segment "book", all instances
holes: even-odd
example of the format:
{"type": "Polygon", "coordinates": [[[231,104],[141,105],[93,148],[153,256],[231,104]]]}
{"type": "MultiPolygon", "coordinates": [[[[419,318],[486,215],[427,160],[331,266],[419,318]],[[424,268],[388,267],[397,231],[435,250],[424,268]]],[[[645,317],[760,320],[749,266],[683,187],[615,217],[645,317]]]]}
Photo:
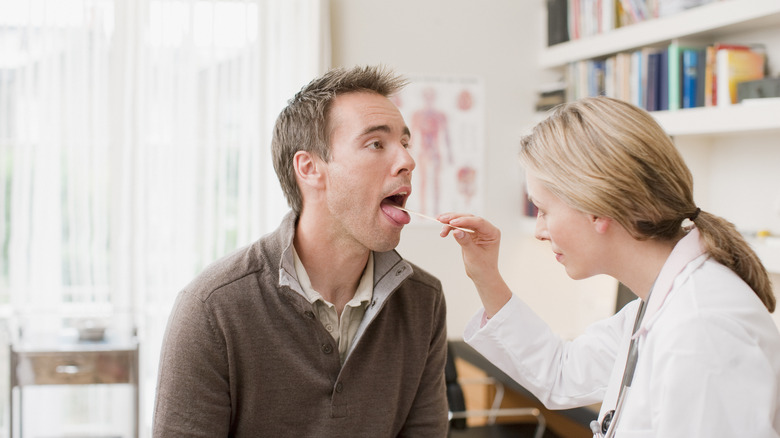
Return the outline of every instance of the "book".
{"type": "Polygon", "coordinates": [[[575,40],[581,38],[580,31],[579,19],[581,14],[580,0],[571,0],[567,2],[568,8],[568,17],[567,21],[568,27],[568,33],[571,40],[575,40]]]}
{"type": "Polygon", "coordinates": [[[682,73],[681,96],[680,108],[693,108],[697,106],[699,85],[698,84],[700,75],[698,70],[699,66],[698,56],[699,50],[689,48],[682,51],[682,73]]]}
{"type": "Polygon", "coordinates": [[[697,49],[697,67],[696,98],[695,107],[701,107],[705,106],[706,65],[706,49],[697,49]]]}
{"type": "Polygon", "coordinates": [[[698,77],[703,75],[703,68],[701,73],[698,72],[698,51],[707,44],[700,41],[689,40],[684,43],[676,39],[670,43],[667,49],[668,54],[669,110],[674,110],[682,108],[691,108],[695,106],[696,85],[698,81],[698,77]],[[688,97],[693,99],[688,106],[683,106],[683,100],[685,91],[686,79],[688,87],[695,87],[688,90],[688,97]]]}
{"type": "Polygon", "coordinates": [[[659,88],[657,92],[658,98],[658,105],[657,110],[664,111],[669,109],[669,54],[668,50],[659,51],[660,59],[659,70],[658,74],[659,78],[659,88]]]}
{"type": "MultiPolygon", "coordinates": [[[[706,101],[706,106],[714,106],[718,104],[717,67],[717,55],[718,51],[726,49],[731,50],[751,50],[751,46],[742,44],[722,43],[717,43],[707,47],[707,53],[706,69],[705,71],[707,84],[705,85],[706,101]]],[[[760,45],[756,45],[756,48],[760,48],[760,45]]]]}
{"type": "Polygon", "coordinates": [[[659,97],[660,83],[660,76],[661,52],[652,52],[647,54],[647,63],[646,78],[644,88],[644,108],[648,111],[657,111],[660,107],[659,97]]]}
{"type": "Polygon", "coordinates": [[[547,44],[550,46],[564,42],[569,41],[568,24],[568,0],[547,0],[547,37],[548,39],[547,44]]]}
{"type": "Polygon", "coordinates": [[[717,106],[727,106],[737,102],[737,84],[746,81],[760,79],[764,78],[765,68],[765,54],[753,50],[733,49],[722,49],[717,51],[716,60],[716,72],[717,106]]]}
{"type": "Polygon", "coordinates": [[[615,98],[621,98],[618,94],[618,87],[617,83],[618,79],[617,67],[616,66],[617,60],[617,56],[609,56],[605,61],[605,72],[604,95],[615,98]]]}
{"type": "Polygon", "coordinates": [[[601,33],[609,32],[615,29],[617,24],[616,4],[618,0],[601,0],[599,5],[601,14],[600,16],[599,31],[601,33]]]}
{"type": "Polygon", "coordinates": [[[639,50],[640,66],[639,74],[640,76],[640,106],[649,111],[654,110],[657,99],[655,95],[657,87],[658,80],[657,76],[658,72],[658,58],[657,60],[658,49],[650,47],[646,47],[639,50]]]}
{"type": "Polygon", "coordinates": [[[617,97],[630,102],[632,98],[631,94],[632,65],[631,67],[632,58],[632,54],[623,52],[625,53],[618,53],[615,57],[615,84],[617,97]]]}
{"type": "Polygon", "coordinates": [[[682,101],[681,97],[682,91],[683,63],[683,53],[685,49],[676,41],[673,41],[667,48],[668,70],[667,68],[668,96],[668,110],[676,110],[682,108],[682,101]]]}
{"type": "Polygon", "coordinates": [[[588,65],[588,96],[599,96],[605,94],[606,80],[606,60],[591,60],[588,65]]]}
{"type": "Polygon", "coordinates": [[[538,90],[538,96],[535,105],[535,110],[538,112],[542,112],[547,111],[565,102],[566,100],[566,84],[562,82],[556,82],[541,86],[538,90]]]}
{"type": "Polygon", "coordinates": [[[715,55],[716,54],[714,46],[707,46],[705,49],[705,62],[704,85],[704,106],[710,107],[715,105],[715,98],[714,93],[715,89],[714,85],[715,55]]]}

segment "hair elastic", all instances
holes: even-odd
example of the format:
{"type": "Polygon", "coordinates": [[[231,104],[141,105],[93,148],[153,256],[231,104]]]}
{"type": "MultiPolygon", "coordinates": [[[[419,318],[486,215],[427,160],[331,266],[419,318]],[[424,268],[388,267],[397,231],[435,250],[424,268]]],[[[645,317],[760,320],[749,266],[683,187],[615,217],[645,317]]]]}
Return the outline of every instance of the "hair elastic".
{"type": "Polygon", "coordinates": [[[701,210],[701,209],[697,207],[695,211],[689,218],[690,219],[688,220],[695,221],[699,214],[700,214],[701,210]]]}

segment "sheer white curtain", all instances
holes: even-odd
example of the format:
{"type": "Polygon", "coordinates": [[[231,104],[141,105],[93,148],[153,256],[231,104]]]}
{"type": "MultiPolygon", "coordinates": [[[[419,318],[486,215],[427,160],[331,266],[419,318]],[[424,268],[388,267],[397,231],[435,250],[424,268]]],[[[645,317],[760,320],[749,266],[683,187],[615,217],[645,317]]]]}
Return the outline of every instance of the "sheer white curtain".
{"type": "Polygon", "coordinates": [[[142,348],[142,431],[148,430],[160,344],[170,307],[176,294],[204,265],[275,228],[287,208],[269,158],[272,123],[287,99],[330,64],[328,0],[0,0],[0,265],[0,306],[24,323],[26,332],[61,329],[62,317],[104,316],[137,328],[142,348]]]}

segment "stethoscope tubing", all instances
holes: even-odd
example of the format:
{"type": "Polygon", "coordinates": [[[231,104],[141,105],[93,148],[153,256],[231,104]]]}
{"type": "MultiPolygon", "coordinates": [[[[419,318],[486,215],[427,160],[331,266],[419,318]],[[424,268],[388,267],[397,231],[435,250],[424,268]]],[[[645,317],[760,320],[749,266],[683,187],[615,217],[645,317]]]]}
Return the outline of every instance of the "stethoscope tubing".
{"type": "Polygon", "coordinates": [[[638,330],[644,315],[646,306],[646,301],[641,299],[640,303],[632,332],[632,338],[630,343],[618,398],[615,409],[612,412],[611,416],[607,415],[600,421],[596,420],[592,421],[590,426],[595,438],[613,438],[617,427],[618,419],[622,409],[626,396],[626,389],[630,388],[638,359],[638,339],[634,336],[638,330]],[[604,429],[604,421],[608,421],[606,432],[604,429]]]}

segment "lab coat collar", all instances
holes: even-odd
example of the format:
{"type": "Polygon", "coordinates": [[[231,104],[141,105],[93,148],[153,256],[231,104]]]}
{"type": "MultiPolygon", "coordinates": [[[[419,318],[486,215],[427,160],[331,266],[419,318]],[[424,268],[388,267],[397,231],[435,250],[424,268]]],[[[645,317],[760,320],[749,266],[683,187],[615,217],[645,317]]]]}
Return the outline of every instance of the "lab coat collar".
{"type": "Polygon", "coordinates": [[[675,246],[670,255],[664,264],[656,280],[649,297],[643,320],[639,328],[633,336],[635,338],[642,336],[648,332],[655,321],[658,312],[671,292],[674,282],[677,277],[685,268],[688,264],[705,253],[706,251],[697,228],[693,227],[675,246]]]}

